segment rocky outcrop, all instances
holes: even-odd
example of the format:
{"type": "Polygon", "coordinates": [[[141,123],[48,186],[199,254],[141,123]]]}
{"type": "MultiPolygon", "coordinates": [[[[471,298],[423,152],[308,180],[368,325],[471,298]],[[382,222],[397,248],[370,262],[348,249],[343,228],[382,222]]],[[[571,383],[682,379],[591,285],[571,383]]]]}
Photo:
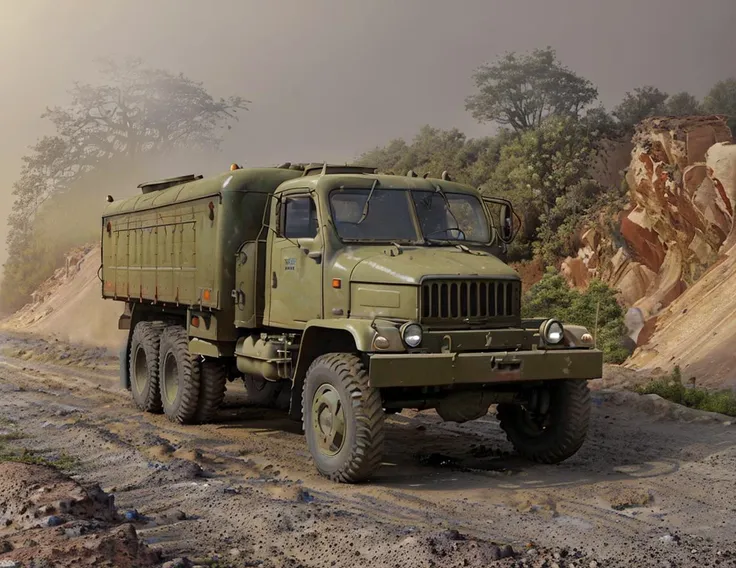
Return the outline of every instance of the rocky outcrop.
{"type": "Polygon", "coordinates": [[[585,287],[591,278],[601,278],[619,290],[622,302],[634,311],[629,313],[631,337],[641,346],[654,332],[657,316],[715,263],[722,251],[736,243],[736,229],[733,218],[736,201],[736,145],[732,145],[732,135],[723,117],[715,116],[650,118],[639,124],[633,139],[630,165],[626,174],[630,202],[623,211],[611,217],[603,216],[580,236],[582,245],[576,257],[566,259],[562,264],[562,271],[573,286],[585,287]]]}

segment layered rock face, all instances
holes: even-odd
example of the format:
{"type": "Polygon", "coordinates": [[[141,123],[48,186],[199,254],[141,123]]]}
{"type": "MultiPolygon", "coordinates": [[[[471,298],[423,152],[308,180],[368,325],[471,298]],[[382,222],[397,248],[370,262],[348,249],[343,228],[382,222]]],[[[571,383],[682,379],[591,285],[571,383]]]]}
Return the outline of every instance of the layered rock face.
{"type": "Polygon", "coordinates": [[[576,258],[567,258],[561,268],[572,285],[583,288],[593,278],[600,278],[620,290],[622,300],[630,309],[627,318],[632,339],[640,346],[651,336],[658,314],[700,277],[718,258],[720,253],[736,243],[736,229],[733,218],[736,201],[736,145],[732,145],[732,135],[723,117],[714,116],[650,118],[639,124],[633,139],[631,162],[626,175],[630,201],[626,209],[613,218],[602,218],[581,236],[582,246],[576,258]]]}

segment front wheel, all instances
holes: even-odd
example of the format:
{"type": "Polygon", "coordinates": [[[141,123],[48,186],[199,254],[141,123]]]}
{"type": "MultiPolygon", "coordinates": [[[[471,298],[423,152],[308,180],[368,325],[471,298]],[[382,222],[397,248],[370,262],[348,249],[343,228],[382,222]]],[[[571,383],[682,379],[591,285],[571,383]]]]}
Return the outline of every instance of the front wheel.
{"type": "Polygon", "coordinates": [[[550,382],[531,393],[529,405],[498,404],[497,414],[501,427],[519,454],[526,458],[539,463],[552,464],[562,462],[576,453],[584,443],[588,431],[591,403],[589,389],[585,380],[559,380],[550,382]]]}
{"type": "Polygon", "coordinates": [[[318,470],[322,475],[334,481],[352,483],[367,479],[377,469],[381,462],[384,438],[384,415],[380,391],[369,386],[368,375],[360,358],[352,354],[332,353],[318,357],[311,365],[306,376],[303,394],[303,417],[305,433],[309,449],[318,470]]]}

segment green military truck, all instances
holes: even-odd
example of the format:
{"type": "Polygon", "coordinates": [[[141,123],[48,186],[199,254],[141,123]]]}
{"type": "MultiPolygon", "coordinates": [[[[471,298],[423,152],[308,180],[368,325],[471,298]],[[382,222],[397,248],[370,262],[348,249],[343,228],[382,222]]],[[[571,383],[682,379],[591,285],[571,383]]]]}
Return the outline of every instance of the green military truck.
{"type": "Polygon", "coordinates": [[[602,376],[602,354],[585,328],[549,319],[521,319],[521,279],[505,261],[507,247],[514,237],[517,219],[508,201],[484,197],[474,188],[451,181],[446,173],[435,179],[415,175],[379,175],[373,168],[319,164],[285,165],[268,168],[238,168],[207,179],[194,175],[140,184],[141,194],[108,204],[102,218],[102,296],[126,303],[118,327],[129,331],[127,344],[121,355],[121,381],[142,411],[165,414],[172,421],[189,424],[211,421],[224,398],[227,381],[242,379],[253,402],[288,409],[291,418],[302,422],[308,446],[319,473],[338,482],[357,482],[370,476],[381,463],[385,416],[405,409],[434,409],[446,421],[462,422],[483,417],[494,404],[502,428],[520,455],[541,463],[557,463],[577,453],[586,436],[591,408],[587,380],[602,376]]]}

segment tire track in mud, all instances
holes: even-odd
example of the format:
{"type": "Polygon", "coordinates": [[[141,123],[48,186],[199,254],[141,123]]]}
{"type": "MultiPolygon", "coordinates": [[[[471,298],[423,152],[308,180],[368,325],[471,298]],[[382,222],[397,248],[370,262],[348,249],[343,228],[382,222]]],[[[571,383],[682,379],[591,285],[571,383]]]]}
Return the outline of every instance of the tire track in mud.
{"type": "Polygon", "coordinates": [[[107,488],[114,487],[119,505],[138,508],[157,519],[141,530],[151,542],[173,553],[190,550],[194,538],[199,548],[233,546],[258,555],[270,529],[282,536],[282,554],[310,558],[293,532],[308,534],[319,524],[340,534],[337,523],[371,533],[398,538],[449,528],[486,540],[555,543],[590,549],[615,558],[615,548],[637,542],[647,546],[664,534],[694,526],[699,533],[709,533],[717,544],[736,529],[728,520],[733,513],[726,500],[729,490],[736,501],[732,456],[736,437],[721,425],[662,425],[634,411],[597,404],[589,440],[578,455],[560,466],[533,466],[507,454],[511,450],[495,420],[488,418],[461,425],[442,423],[436,415],[408,413],[389,417],[387,464],[373,484],[356,486],[333,485],[315,474],[302,437],[281,413],[238,407],[237,389],[231,389],[219,422],[200,426],[177,426],[159,415],[143,415],[135,409],[127,393],[117,387],[117,375],[33,362],[0,358],[0,412],[16,415],[42,449],[63,450],[80,458],[80,476],[90,476],[107,488]],[[611,508],[609,493],[633,487],[655,493],[655,503],[618,511],[611,508]],[[186,510],[186,520],[176,520],[177,510],[186,510]],[[248,518],[237,507],[254,512],[248,518]]]}

